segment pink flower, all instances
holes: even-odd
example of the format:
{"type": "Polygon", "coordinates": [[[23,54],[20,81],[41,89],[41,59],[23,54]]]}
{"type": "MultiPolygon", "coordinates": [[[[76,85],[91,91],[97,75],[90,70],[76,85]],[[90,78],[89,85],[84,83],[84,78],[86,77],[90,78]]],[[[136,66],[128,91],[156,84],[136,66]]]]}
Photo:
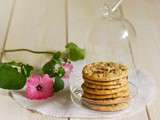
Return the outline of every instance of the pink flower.
{"type": "Polygon", "coordinates": [[[42,76],[40,75],[32,75],[28,81],[27,79],[27,83],[26,86],[27,84],[26,93],[26,97],[30,99],[40,100],[41,99],[45,99],[52,96],[54,92],[53,85],[53,80],[48,76],[50,75],[46,74],[42,76]]]}
{"type": "Polygon", "coordinates": [[[67,63],[63,64],[63,67],[65,71],[65,74],[63,78],[64,79],[66,80],[69,79],[69,76],[72,71],[73,67],[74,66],[70,63],[67,63]]]}

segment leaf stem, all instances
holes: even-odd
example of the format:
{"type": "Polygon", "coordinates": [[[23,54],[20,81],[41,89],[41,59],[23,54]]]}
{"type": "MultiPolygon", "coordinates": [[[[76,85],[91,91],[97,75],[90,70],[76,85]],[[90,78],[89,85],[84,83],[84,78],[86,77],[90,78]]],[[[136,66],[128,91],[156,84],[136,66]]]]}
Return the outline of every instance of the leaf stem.
{"type": "Polygon", "coordinates": [[[4,53],[11,52],[23,52],[23,51],[37,54],[48,54],[52,55],[56,52],[48,51],[36,51],[28,49],[10,49],[8,50],[4,50],[4,53]]]}

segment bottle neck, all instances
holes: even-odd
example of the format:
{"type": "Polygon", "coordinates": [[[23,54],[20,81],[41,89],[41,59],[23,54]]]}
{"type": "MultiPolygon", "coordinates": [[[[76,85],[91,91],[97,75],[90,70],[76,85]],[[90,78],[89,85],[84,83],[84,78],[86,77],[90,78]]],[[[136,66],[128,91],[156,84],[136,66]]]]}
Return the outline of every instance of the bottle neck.
{"type": "Polygon", "coordinates": [[[109,17],[109,15],[113,14],[111,12],[111,10],[109,6],[110,5],[104,4],[103,8],[102,9],[102,15],[104,18],[109,17]]]}
{"type": "Polygon", "coordinates": [[[115,16],[115,11],[112,11],[111,7],[109,5],[105,4],[104,5],[101,9],[101,17],[105,19],[112,19],[113,16],[115,16]]]}
{"type": "Polygon", "coordinates": [[[107,3],[107,0],[105,0],[104,3],[103,8],[102,6],[101,11],[102,15],[101,13],[102,17],[106,18],[110,18],[109,17],[113,16],[113,15],[118,8],[122,2],[124,0],[116,0],[118,1],[112,4],[113,3],[108,1],[107,3]]]}

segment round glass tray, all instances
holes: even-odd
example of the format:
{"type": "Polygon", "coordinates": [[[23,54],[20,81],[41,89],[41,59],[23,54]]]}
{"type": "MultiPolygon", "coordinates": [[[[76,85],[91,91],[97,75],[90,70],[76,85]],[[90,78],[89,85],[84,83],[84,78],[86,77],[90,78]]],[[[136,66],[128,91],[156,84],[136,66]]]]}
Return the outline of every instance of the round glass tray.
{"type": "MultiPolygon", "coordinates": [[[[155,82],[150,75],[139,70],[131,69],[129,75],[129,86],[131,97],[131,99],[130,104],[128,108],[124,110],[116,112],[101,112],[101,117],[114,118],[120,117],[121,118],[130,117],[144,110],[146,106],[152,102],[156,95],[156,86],[155,82]]],[[[84,81],[81,74],[82,69],[84,65],[83,64],[85,63],[75,63],[75,65],[77,69],[74,70],[71,76],[70,84],[71,98],[71,99],[75,106],[79,107],[79,109],[84,109],[84,107],[81,102],[81,97],[83,92],[81,88],[81,85],[83,82],[84,81]]],[[[92,114],[88,114],[88,115],[93,117],[97,115],[92,114]]],[[[92,111],[94,110],[89,110],[92,111]]]]}
{"type": "Polygon", "coordinates": [[[62,117],[83,118],[106,118],[110,119],[119,118],[124,118],[133,116],[145,109],[146,105],[147,105],[152,102],[155,97],[156,91],[156,85],[154,79],[147,74],[145,74],[139,70],[133,70],[136,72],[132,72],[129,76],[130,85],[130,89],[132,98],[130,104],[128,108],[124,110],[115,112],[102,112],[91,110],[81,105],[81,96],[82,90],[80,89],[81,83],[83,80],[81,76],[81,71],[84,64],[76,63],[74,70],[71,75],[69,82],[70,84],[70,88],[69,90],[67,86],[63,91],[57,93],[52,97],[46,100],[37,101],[35,100],[31,100],[27,99],[24,95],[25,91],[14,91],[10,92],[10,95],[13,100],[22,107],[26,109],[46,115],[52,116],[55,117],[62,117]],[[77,113],[78,110],[78,115],[77,113]]]}

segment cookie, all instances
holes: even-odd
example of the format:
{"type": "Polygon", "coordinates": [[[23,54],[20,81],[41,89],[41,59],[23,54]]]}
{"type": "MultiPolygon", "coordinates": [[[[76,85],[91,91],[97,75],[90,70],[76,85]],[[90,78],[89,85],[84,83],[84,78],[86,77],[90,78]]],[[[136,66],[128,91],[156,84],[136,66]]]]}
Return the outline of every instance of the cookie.
{"type": "Polygon", "coordinates": [[[100,95],[104,95],[113,94],[123,91],[130,89],[128,87],[128,84],[122,87],[115,89],[106,90],[108,89],[94,89],[86,87],[85,84],[82,84],[82,87],[83,91],[91,94],[100,95]]]}
{"type": "Polygon", "coordinates": [[[90,84],[99,85],[119,85],[128,83],[128,77],[125,77],[123,78],[111,81],[106,81],[108,82],[104,81],[93,81],[88,79],[84,79],[84,81],[90,83],[90,84]]]}
{"type": "Polygon", "coordinates": [[[98,99],[96,100],[101,99],[114,98],[122,97],[126,97],[129,96],[129,90],[125,90],[127,91],[122,91],[114,94],[104,95],[98,95],[92,94],[85,92],[84,91],[82,97],[88,98],[91,99],[98,99]]]}
{"type": "Polygon", "coordinates": [[[98,105],[109,105],[122,103],[127,102],[129,102],[130,99],[128,95],[127,97],[122,97],[116,98],[110,99],[112,98],[100,100],[90,99],[83,97],[82,96],[82,100],[87,102],[88,103],[98,105]]]}
{"type": "Polygon", "coordinates": [[[128,103],[123,103],[111,105],[104,105],[106,106],[98,105],[90,104],[84,101],[82,101],[82,104],[88,108],[94,110],[104,112],[110,112],[119,111],[127,108],[129,105],[128,103]]]}
{"type": "Polygon", "coordinates": [[[125,66],[124,65],[111,62],[95,62],[97,63],[92,63],[85,66],[82,71],[83,77],[83,78],[95,81],[110,81],[115,80],[129,76],[128,75],[128,68],[125,66]]]}
{"type": "Polygon", "coordinates": [[[122,87],[128,84],[128,82],[118,85],[97,85],[89,83],[85,81],[83,84],[87,87],[89,88],[98,89],[114,89],[122,87]]]}

